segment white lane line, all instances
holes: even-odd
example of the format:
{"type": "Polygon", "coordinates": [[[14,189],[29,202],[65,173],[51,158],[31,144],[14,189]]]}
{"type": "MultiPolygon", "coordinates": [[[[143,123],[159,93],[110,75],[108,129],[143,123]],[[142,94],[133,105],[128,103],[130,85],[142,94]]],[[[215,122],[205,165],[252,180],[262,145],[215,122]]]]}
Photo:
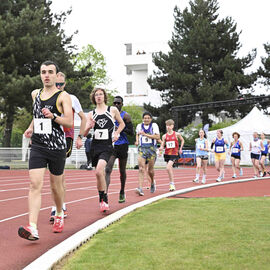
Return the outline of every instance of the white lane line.
{"type": "Polygon", "coordinates": [[[250,178],[239,180],[227,181],[211,184],[197,186],[171,192],[156,196],[134,204],[127,207],[121,209],[103,218],[98,220],[92,224],[74,234],[57,245],[50,249],[28,265],[22,270],[47,270],[49,269],[68,254],[73,251],[86,242],[94,235],[100,230],[105,228],[129,213],[130,213],[139,208],[152,203],[161,199],[189,192],[196,190],[203,189],[210,187],[217,186],[239,182],[256,181],[257,179],[250,178]]]}
{"type": "MultiPolygon", "coordinates": [[[[234,183],[238,183],[251,181],[255,181],[264,179],[268,178],[269,179],[270,177],[266,177],[262,178],[253,179],[255,178],[253,178],[233,180],[216,183],[215,182],[215,180],[211,180],[215,183],[210,184],[198,185],[194,185],[196,186],[185,188],[187,189],[192,188],[190,189],[194,188],[194,190],[199,189],[207,188],[212,186],[228,184],[234,183]]],[[[66,202],[67,205],[91,199],[96,198],[99,196],[97,195],[93,196],[75,200],[69,202],[66,202]]],[[[23,216],[27,215],[29,213],[25,213],[18,215],[0,220],[0,223],[7,221],[23,216]]],[[[185,183],[189,183],[192,181],[184,181],[186,182],[180,181],[182,182],[174,182],[178,185],[179,184],[185,183]]],[[[40,211],[46,210],[51,208],[51,206],[43,208],[41,208],[40,211]]],[[[116,192],[111,192],[107,193],[110,195],[113,194],[117,194],[120,192],[118,191],[116,192]]],[[[128,192],[133,191],[134,193],[134,188],[130,189],[126,189],[125,191],[128,192]]],[[[156,187],[168,185],[168,183],[164,184],[160,184],[156,187]]],[[[97,188],[95,187],[91,188],[90,186],[91,190],[95,190],[97,188]]],[[[173,192],[170,193],[172,193],[181,191],[182,189],[181,190],[177,190],[173,192]]]]}

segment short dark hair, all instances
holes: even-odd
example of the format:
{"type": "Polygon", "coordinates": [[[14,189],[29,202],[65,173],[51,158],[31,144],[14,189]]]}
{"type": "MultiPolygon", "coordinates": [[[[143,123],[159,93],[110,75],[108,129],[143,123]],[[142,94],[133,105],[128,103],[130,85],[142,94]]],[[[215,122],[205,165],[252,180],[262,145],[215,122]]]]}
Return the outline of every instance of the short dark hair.
{"type": "Polygon", "coordinates": [[[44,61],[41,65],[42,66],[43,65],[47,66],[52,65],[54,65],[56,69],[56,73],[60,72],[59,71],[59,68],[57,64],[53,61],[49,60],[44,61]]]}
{"type": "Polygon", "coordinates": [[[147,111],[143,113],[142,118],[144,118],[144,116],[149,115],[151,119],[152,118],[153,118],[151,113],[147,111]]]}
{"type": "Polygon", "coordinates": [[[120,96],[115,96],[114,99],[117,98],[121,99],[121,100],[123,104],[123,98],[120,96]]]}

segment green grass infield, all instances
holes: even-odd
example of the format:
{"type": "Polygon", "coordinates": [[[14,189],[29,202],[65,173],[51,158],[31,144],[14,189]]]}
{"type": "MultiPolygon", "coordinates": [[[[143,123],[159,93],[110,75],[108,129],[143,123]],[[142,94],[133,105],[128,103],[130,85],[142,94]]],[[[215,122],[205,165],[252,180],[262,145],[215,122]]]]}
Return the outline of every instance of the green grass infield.
{"type": "Polygon", "coordinates": [[[58,269],[87,270],[92,269],[137,270],[157,270],[162,269],[166,270],[183,269],[227,269],[270,269],[270,198],[263,198],[223,198],[165,199],[139,209],[124,217],[118,222],[99,232],[88,242],[54,268],[58,269]]]}

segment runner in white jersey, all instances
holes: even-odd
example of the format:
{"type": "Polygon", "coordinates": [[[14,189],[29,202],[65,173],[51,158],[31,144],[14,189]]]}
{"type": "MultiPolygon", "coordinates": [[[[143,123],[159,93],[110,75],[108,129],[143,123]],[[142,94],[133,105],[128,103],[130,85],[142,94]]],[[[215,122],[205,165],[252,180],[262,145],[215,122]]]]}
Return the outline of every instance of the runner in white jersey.
{"type": "Polygon", "coordinates": [[[265,150],[264,149],[263,143],[259,138],[258,132],[254,132],[253,135],[253,139],[250,143],[251,158],[253,166],[254,172],[254,178],[258,178],[259,176],[259,162],[261,151],[265,150]]]}
{"type": "MultiPolygon", "coordinates": [[[[79,135],[77,136],[75,144],[77,149],[81,148],[83,144],[82,142],[84,130],[85,130],[86,118],[79,100],[78,99],[75,95],[69,94],[70,97],[72,102],[73,120],[73,126],[70,128],[64,127],[65,136],[66,140],[66,156],[67,158],[71,156],[73,146],[74,136],[74,114],[77,113],[81,120],[80,127],[79,135]]],[[[56,87],[60,90],[63,91],[65,90],[66,82],[66,77],[64,73],[62,72],[58,72],[57,75],[56,87]]],[[[64,218],[66,218],[68,213],[67,212],[67,208],[65,202],[66,186],[64,173],[63,176],[63,180],[62,178],[64,191],[63,206],[64,218]]],[[[54,223],[54,219],[56,211],[56,207],[54,205],[51,210],[50,221],[50,223],[54,223]]]]}

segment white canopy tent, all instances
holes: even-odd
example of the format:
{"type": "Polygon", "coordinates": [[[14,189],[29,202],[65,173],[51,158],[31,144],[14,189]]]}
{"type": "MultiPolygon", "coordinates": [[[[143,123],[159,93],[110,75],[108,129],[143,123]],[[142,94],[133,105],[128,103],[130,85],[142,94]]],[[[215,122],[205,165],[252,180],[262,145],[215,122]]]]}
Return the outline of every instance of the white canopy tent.
{"type": "MultiPolygon", "coordinates": [[[[223,136],[229,143],[233,140],[232,135],[233,132],[238,132],[240,135],[240,141],[242,142],[244,150],[241,154],[241,164],[246,165],[251,165],[251,162],[249,148],[250,141],[252,140],[254,132],[270,134],[270,118],[267,116],[255,106],[243,119],[232,125],[223,129],[223,136]]],[[[216,138],[216,130],[212,131],[209,131],[207,135],[208,135],[208,140],[211,145],[213,139],[216,138]]],[[[231,156],[227,155],[226,164],[230,164],[230,157],[231,156]]]]}

